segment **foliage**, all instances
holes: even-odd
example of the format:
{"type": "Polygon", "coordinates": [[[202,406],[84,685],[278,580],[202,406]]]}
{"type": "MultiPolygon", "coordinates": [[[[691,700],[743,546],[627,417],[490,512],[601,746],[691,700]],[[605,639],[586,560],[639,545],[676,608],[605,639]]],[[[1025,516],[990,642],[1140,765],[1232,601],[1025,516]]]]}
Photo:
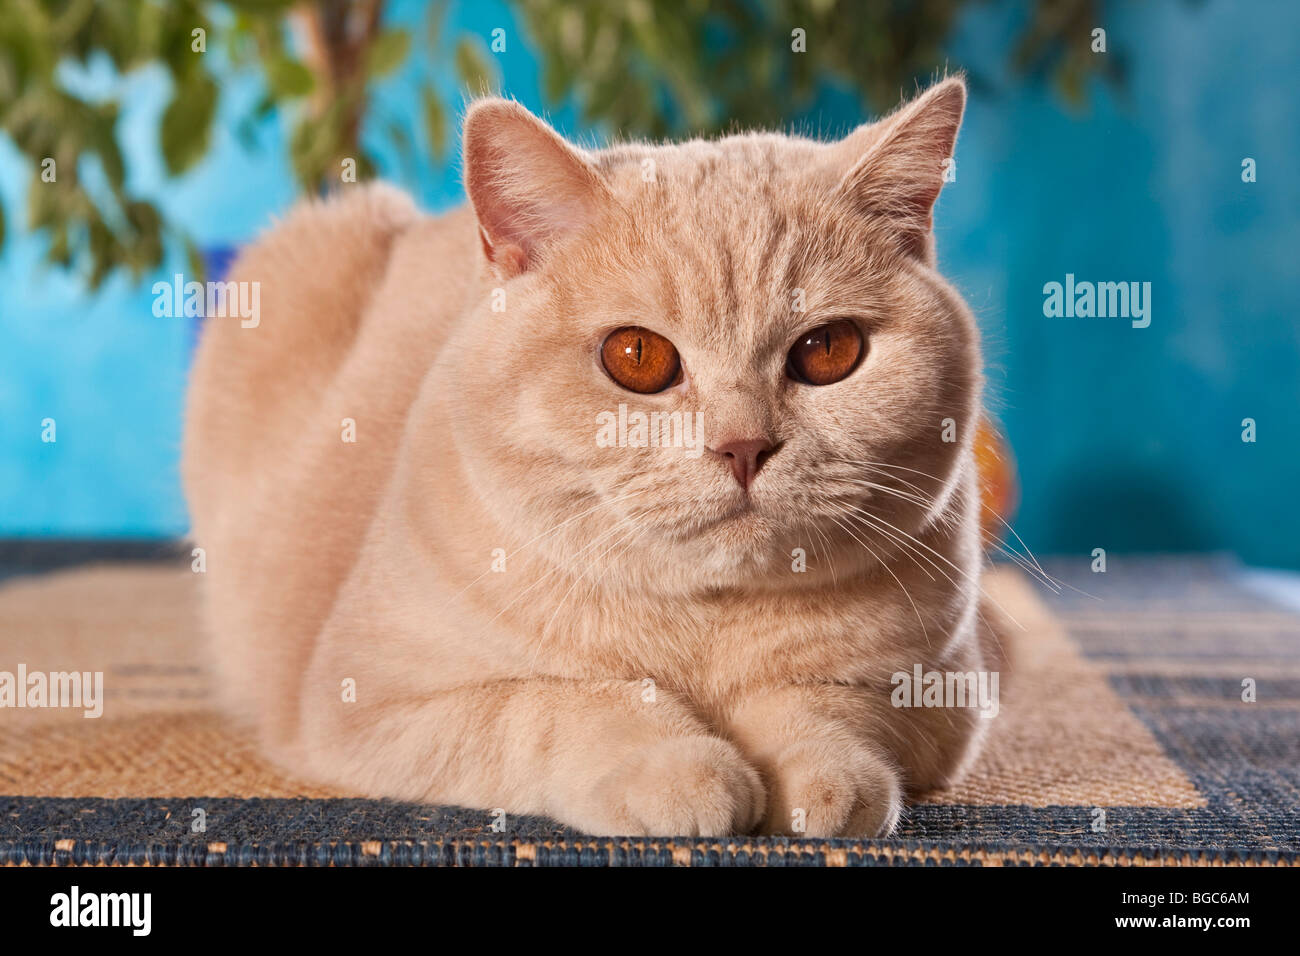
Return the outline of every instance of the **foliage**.
{"type": "MultiPolygon", "coordinates": [[[[0,127],[32,165],[33,175],[27,193],[27,227],[48,232],[47,260],[82,269],[92,289],[120,266],[138,278],[161,265],[167,238],[186,244],[194,274],[203,273],[196,249],[181,231],[167,222],[156,204],[134,191],[115,132],[123,106],[120,92],[89,100],[70,89],[69,68],[109,65],[119,77],[145,67],[161,70],[170,85],[170,97],[158,125],[159,150],[169,176],[190,171],[208,152],[220,98],[213,57],[222,57],[236,69],[258,72],[266,90],[259,104],[237,124],[246,138],[259,120],[282,108],[292,116],[289,153],[294,174],[304,189],[315,192],[338,180],[342,159],[354,159],[358,178],[372,174],[375,160],[360,139],[372,85],[401,68],[416,43],[411,31],[383,26],[384,0],[224,0],[0,0],[0,127]]],[[[448,114],[430,76],[420,76],[429,142],[436,156],[446,153],[448,114]]],[[[472,38],[460,38],[455,61],[480,84],[492,64],[472,38]]],[[[436,45],[447,0],[435,0],[429,6],[427,42],[436,45]]],[[[389,124],[385,131],[402,154],[413,152],[406,124],[389,124]]],[[[0,248],[5,236],[4,209],[0,204],[0,248]]]]}
{"type": "MultiPolygon", "coordinates": [[[[290,121],[289,152],[293,172],[304,190],[319,191],[338,180],[343,159],[354,159],[359,179],[373,174],[376,161],[361,140],[363,121],[376,121],[399,156],[408,161],[414,153],[410,119],[370,116],[372,86],[416,58],[423,63],[416,78],[428,147],[437,159],[446,156],[451,114],[432,71],[446,59],[462,84],[477,92],[494,83],[494,64],[481,37],[464,35],[444,43],[441,26],[448,0],[430,0],[422,43],[428,56],[413,58],[414,32],[384,24],[385,0],[0,0],[0,126],[34,169],[27,197],[27,228],[48,234],[47,260],[81,269],[93,289],[118,267],[138,277],[160,266],[168,239],[186,244],[194,274],[203,272],[195,247],[131,181],[116,135],[122,92],[87,99],[69,87],[68,68],[110,65],[119,78],[146,66],[164,73],[171,95],[158,127],[158,146],[169,175],[184,175],[207,155],[221,98],[213,57],[262,77],[265,94],[236,127],[247,140],[261,120],[282,109],[290,121]],[[54,182],[41,178],[53,159],[54,182]]],[[[517,0],[516,11],[543,54],[545,93],[555,103],[574,95],[587,121],[602,121],[625,133],[655,138],[741,126],[779,126],[808,104],[824,83],[836,84],[877,106],[894,103],[900,90],[942,68],[944,45],[959,14],[976,0],[919,0],[909,3],[844,0],[517,0]],[[792,29],[805,30],[808,53],[792,54],[792,29]]],[[[1017,43],[1012,60],[1023,71],[1054,72],[1066,90],[1078,96],[1087,71],[1114,67],[1117,58],[1089,56],[1084,38],[1100,19],[1099,0],[1040,0],[1017,43]]],[[[4,207],[0,203],[0,249],[5,237],[4,207]]]]}
{"type": "MultiPolygon", "coordinates": [[[[847,89],[877,110],[887,108],[946,65],[945,46],[960,14],[977,4],[971,0],[914,0],[906,3],[857,0],[685,0],[665,6],[648,0],[526,0],[518,9],[545,55],[544,89],[553,101],[575,93],[586,121],[604,121],[623,132],[655,139],[741,127],[779,127],[812,102],[824,83],[847,89]],[[794,30],[802,30],[806,53],[793,52],[794,30]]],[[[1078,100],[1089,72],[1117,73],[1123,59],[1090,53],[1090,30],[1103,23],[1101,0],[1042,0],[1028,10],[1028,21],[1015,46],[1012,64],[1022,72],[1053,73],[1066,95],[1078,100]]]]}

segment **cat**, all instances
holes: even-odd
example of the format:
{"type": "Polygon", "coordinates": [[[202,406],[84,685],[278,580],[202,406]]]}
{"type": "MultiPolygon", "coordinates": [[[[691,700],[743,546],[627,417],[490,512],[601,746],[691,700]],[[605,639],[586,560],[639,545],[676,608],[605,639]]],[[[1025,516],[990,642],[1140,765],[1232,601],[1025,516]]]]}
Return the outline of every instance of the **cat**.
{"type": "Polygon", "coordinates": [[[254,722],[267,755],[291,771],[365,795],[545,816],[589,834],[879,836],[894,830],[906,797],[955,781],[977,753],[986,724],[971,707],[901,708],[891,704],[891,675],[922,670],[969,672],[999,666],[996,620],[981,598],[978,485],[971,445],[981,410],[982,363],[973,315],[937,270],[931,217],[966,104],[964,80],[949,76],[884,118],[832,143],[758,132],[679,144],[579,149],[514,101],[485,97],[470,104],[462,127],[467,206],[432,218],[389,185],[359,185],[301,205],[240,255],[230,279],[259,283],[263,317],[257,329],[211,318],[197,353],[187,407],[183,473],[196,543],[205,549],[204,608],[218,689],[234,712],[254,722]],[[704,451],[681,442],[598,441],[601,425],[622,408],[663,422],[700,419],[704,451]]]}

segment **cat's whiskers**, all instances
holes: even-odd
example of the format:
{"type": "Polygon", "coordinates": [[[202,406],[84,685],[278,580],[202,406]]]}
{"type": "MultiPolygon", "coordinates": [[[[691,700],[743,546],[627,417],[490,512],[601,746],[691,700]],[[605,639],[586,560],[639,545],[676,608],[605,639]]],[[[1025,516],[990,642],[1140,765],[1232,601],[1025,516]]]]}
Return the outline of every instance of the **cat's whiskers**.
{"type": "Polygon", "coordinates": [[[837,584],[837,571],[834,564],[833,557],[833,549],[831,544],[825,533],[817,523],[811,525],[812,529],[821,540],[824,547],[824,558],[831,571],[833,586],[837,584]]]}
{"type": "Polygon", "coordinates": [[[937,580],[912,553],[913,551],[943,575],[942,569],[924,554],[906,541],[888,533],[873,525],[868,525],[863,519],[862,506],[856,505],[840,506],[840,513],[864,526],[869,530],[883,535],[887,541],[899,548],[899,554],[912,560],[922,572],[932,581],[937,580]]]}
{"type": "Polygon", "coordinates": [[[981,532],[982,541],[981,546],[987,556],[993,561],[992,551],[998,551],[1016,565],[1055,594],[1061,594],[1061,587],[1054,578],[1041,572],[1022,555],[999,542],[993,535],[981,532]]]}
{"type": "MultiPolygon", "coordinates": [[[[1054,580],[1035,564],[1031,564],[1020,554],[999,544],[990,537],[989,543],[982,543],[982,547],[987,556],[990,543],[1020,567],[1054,593],[1059,594],[1061,589],[1054,580]]],[[[866,481],[854,481],[858,484],[925,507],[929,507],[934,503],[934,498],[900,491],[877,483],[866,481]]]]}
{"type": "MultiPolygon", "coordinates": [[[[956,588],[957,582],[919,548],[923,548],[933,554],[960,574],[975,584],[980,593],[1017,624],[1023,628],[983,587],[981,578],[963,570],[943,555],[926,545],[922,541],[860,505],[856,505],[851,508],[853,518],[860,524],[892,542],[934,581],[933,576],[928,574],[914,555],[919,555],[956,588]]],[[[881,485],[859,479],[851,479],[854,483],[875,488],[910,500],[915,497],[881,485]]],[[[988,622],[977,608],[976,613],[987,627],[988,622]]]]}
{"type": "Polygon", "coordinates": [[[860,479],[847,479],[853,484],[861,487],[865,487],[880,491],[910,502],[926,507],[932,507],[935,501],[933,497],[898,490],[885,485],[860,479]]]}
{"type": "MultiPolygon", "coordinates": [[[[913,535],[899,528],[878,515],[860,508],[858,512],[862,516],[880,524],[925,550],[974,584],[978,591],[1022,630],[1028,630],[982,587],[981,577],[978,572],[973,573],[960,567],[948,558],[913,535]]],[[[952,581],[955,587],[957,582],[952,581]]]]}
{"type": "MultiPolygon", "coordinates": [[[[872,522],[884,520],[858,506],[851,516],[866,528],[884,536],[904,550],[900,552],[911,558],[924,573],[924,568],[912,553],[913,551],[927,562],[955,588],[959,587],[956,581],[937,564],[906,539],[920,543],[915,537],[900,531],[901,537],[872,522]]],[[[996,605],[996,601],[983,589],[982,580],[977,578],[977,587],[980,593],[996,605]]],[[[977,605],[975,612],[977,616],[991,631],[996,632],[984,616],[977,605]]],[[[931,574],[931,580],[935,580],[931,574]]]]}
{"type": "MultiPolygon", "coordinates": [[[[1041,570],[1025,561],[1022,556],[1000,545],[994,545],[1019,566],[1053,592],[1059,594],[1060,589],[1052,578],[1044,574],[1041,570]]],[[[926,505],[925,500],[915,495],[899,491],[880,484],[866,481],[854,480],[855,484],[874,489],[908,501],[926,505]]],[[[987,555],[988,549],[985,545],[984,549],[987,555]]]]}
{"type": "MultiPolygon", "coordinates": [[[[884,474],[919,491],[918,486],[886,470],[890,469],[906,471],[943,484],[943,479],[918,469],[893,463],[847,459],[837,459],[845,463],[861,466],[884,474]]],[[[988,512],[1012,534],[1024,549],[1026,554],[1038,571],[1045,575],[1046,573],[1023,540],[1010,524],[992,508],[981,501],[980,506],[988,512]]]]}
{"type": "MultiPolygon", "coordinates": [[[[986,511],[1013,536],[1024,550],[1023,554],[1005,546],[998,545],[1000,550],[1043,584],[1058,593],[1062,587],[1096,600],[1101,599],[1068,583],[1055,578],[1044,569],[1022,538],[1008,522],[990,506],[980,500],[979,505],[986,511]]],[[[831,460],[876,471],[921,492],[920,487],[885,469],[901,470],[943,484],[943,479],[922,470],[892,463],[833,457],[831,460]]]]}
{"type": "Polygon", "coordinates": [[[884,569],[896,582],[911,605],[920,626],[928,648],[932,648],[924,621],[915,602],[906,587],[893,571],[868,544],[864,541],[848,526],[831,515],[831,520],[841,527],[844,531],[860,543],[876,561],[877,565],[884,569]]]}
{"type": "MultiPolygon", "coordinates": [[[[866,530],[875,532],[900,549],[899,553],[909,558],[932,582],[936,579],[928,572],[917,556],[924,560],[955,588],[959,587],[956,581],[922,551],[915,546],[921,542],[905,532],[893,533],[875,522],[887,523],[861,506],[854,506],[846,512],[846,516],[861,525],[866,530]]],[[[976,578],[977,587],[981,594],[997,605],[995,600],[983,590],[981,579],[976,578]]],[[[984,624],[992,630],[991,626],[977,606],[975,613],[984,624]]]]}
{"type": "MultiPolygon", "coordinates": [[[[896,537],[882,527],[876,525],[872,525],[868,519],[884,521],[862,508],[857,508],[856,513],[857,517],[860,522],[868,527],[874,528],[880,534],[885,535],[901,546],[907,546],[907,542],[896,537]]],[[[1002,645],[999,629],[991,624],[984,615],[977,602],[974,612],[1001,651],[1006,652],[1002,645]]],[[[976,581],[977,588],[980,594],[994,605],[1000,609],[1005,616],[1023,630],[1028,630],[984,589],[981,576],[976,581]]],[[[957,583],[937,565],[930,558],[925,559],[955,587],[958,587],[957,583]]],[[[907,537],[916,540],[913,536],[900,532],[907,537]]],[[[924,557],[923,553],[918,551],[917,553],[924,557]]],[[[942,558],[942,554],[937,556],[942,558]]],[[[955,565],[952,566],[956,569],[955,565]]]]}

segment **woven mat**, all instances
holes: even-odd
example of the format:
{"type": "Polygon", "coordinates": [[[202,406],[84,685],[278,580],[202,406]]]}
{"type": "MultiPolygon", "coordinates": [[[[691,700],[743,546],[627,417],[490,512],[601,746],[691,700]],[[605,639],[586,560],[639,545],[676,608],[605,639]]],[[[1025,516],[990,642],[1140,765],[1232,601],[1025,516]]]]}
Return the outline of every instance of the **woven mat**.
{"type": "Polygon", "coordinates": [[[1296,862],[1300,842],[1300,619],[1230,584],[1230,568],[1148,561],[1083,580],[1074,566],[1048,568],[1096,595],[1052,594],[1008,566],[991,573],[986,588],[1023,627],[1016,635],[1017,674],[979,761],[959,787],[928,795],[909,811],[895,840],[865,841],[739,838],[728,840],[593,840],[542,819],[512,818],[498,834],[484,812],[367,800],[288,776],[261,758],[248,732],[214,711],[196,624],[196,576],[170,563],[112,564],[15,578],[0,586],[0,671],[103,671],[103,716],[93,720],[72,709],[0,709],[0,845],[0,861],[11,863],[238,863],[329,864],[440,863],[534,865],[551,863],[652,864],[1146,862],[1296,862]],[[1242,679],[1255,680],[1258,701],[1241,701],[1242,679]]]}

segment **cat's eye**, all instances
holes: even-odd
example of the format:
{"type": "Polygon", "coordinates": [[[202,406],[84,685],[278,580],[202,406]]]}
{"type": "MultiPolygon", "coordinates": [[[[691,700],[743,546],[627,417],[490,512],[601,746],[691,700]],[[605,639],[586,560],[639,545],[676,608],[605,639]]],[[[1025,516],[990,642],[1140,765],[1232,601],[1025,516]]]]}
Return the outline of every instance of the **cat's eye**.
{"type": "Polygon", "coordinates": [[[856,368],[865,350],[862,333],[855,323],[845,319],[830,323],[811,330],[801,336],[791,348],[788,354],[787,370],[791,377],[803,383],[818,386],[828,385],[844,379],[856,368]]]}
{"type": "Polygon", "coordinates": [[[618,384],[632,391],[644,394],[660,392],[682,381],[682,368],[679,354],[671,342],[657,333],[641,327],[623,327],[607,335],[601,347],[601,361],[608,375],[618,384]]]}

